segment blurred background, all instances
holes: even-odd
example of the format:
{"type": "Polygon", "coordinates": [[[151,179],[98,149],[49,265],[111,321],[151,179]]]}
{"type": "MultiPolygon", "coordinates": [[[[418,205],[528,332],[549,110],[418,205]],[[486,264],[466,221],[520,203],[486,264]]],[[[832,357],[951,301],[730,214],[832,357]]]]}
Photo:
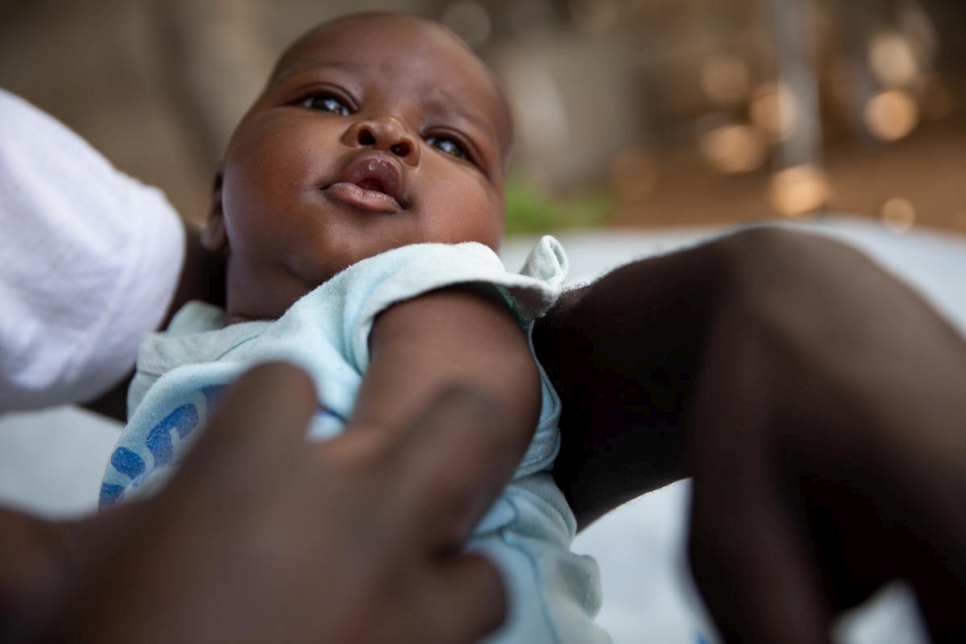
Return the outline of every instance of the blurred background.
{"type": "Polygon", "coordinates": [[[410,11],[441,20],[463,36],[496,71],[516,109],[518,138],[508,198],[511,231],[593,226],[660,227],[721,224],[779,217],[810,218],[830,211],[874,218],[897,235],[917,225],[966,233],[966,41],[957,33],[966,23],[966,3],[956,0],[223,0],[0,0],[0,85],[29,99],[79,132],[123,170],[163,189],[183,215],[204,218],[212,170],[236,121],[260,89],[277,54],[295,37],[320,21],[348,11],[379,9],[410,11]]]}

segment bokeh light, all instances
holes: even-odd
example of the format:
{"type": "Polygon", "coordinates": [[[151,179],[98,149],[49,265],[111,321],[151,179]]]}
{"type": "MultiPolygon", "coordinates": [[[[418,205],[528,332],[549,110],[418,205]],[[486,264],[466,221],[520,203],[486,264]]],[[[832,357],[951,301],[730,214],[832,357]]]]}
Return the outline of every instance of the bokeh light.
{"type": "Polygon", "coordinates": [[[900,88],[910,86],[922,72],[911,42],[904,35],[893,32],[882,32],[874,36],[870,42],[868,55],[870,68],[878,81],[884,86],[894,88],[900,88]]]}
{"type": "Polygon", "coordinates": [[[726,124],[710,130],[703,135],[700,143],[702,152],[716,170],[726,174],[744,173],[753,171],[761,167],[767,155],[766,137],[760,129],[752,125],[740,124],[726,124]]]}
{"type": "Polygon", "coordinates": [[[798,116],[796,106],[790,92],[783,85],[774,83],[765,83],[756,88],[753,92],[749,109],[749,114],[753,123],[768,134],[771,139],[775,141],[787,140],[796,127],[798,116]]]}
{"type": "Polygon", "coordinates": [[[863,116],[865,124],[869,132],[878,139],[885,141],[896,141],[909,135],[916,127],[920,120],[920,110],[917,102],[909,93],[902,90],[886,90],[875,95],[866,103],[863,116]]]}
{"type": "Polygon", "coordinates": [[[789,217],[800,217],[822,209],[830,198],[830,183],[824,168],[809,164],[804,164],[783,169],[773,175],[770,185],[769,195],[772,206],[779,214],[789,217]]]}
{"type": "Polygon", "coordinates": [[[883,205],[880,211],[881,220],[883,224],[887,229],[896,234],[903,234],[913,227],[915,223],[917,215],[916,210],[910,200],[900,197],[895,197],[886,201],[883,205]]]}

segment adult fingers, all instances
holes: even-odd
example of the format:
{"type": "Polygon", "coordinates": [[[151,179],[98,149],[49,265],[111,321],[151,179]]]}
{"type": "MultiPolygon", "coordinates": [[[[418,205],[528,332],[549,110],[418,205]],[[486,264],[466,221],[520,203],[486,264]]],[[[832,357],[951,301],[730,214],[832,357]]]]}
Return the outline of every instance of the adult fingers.
{"type": "Polygon", "coordinates": [[[446,558],[431,569],[419,591],[413,594],[405,607],[406,615],[401,617],[402,629],[413,634],[398,633],[397,641],[427,641],[426,634],[432,633],[432,642],[452,644],[477,641],[500,626],[504,620],[507,612],[507,599],[501,578],[495,566],[481,555],[467,554],[446,558]]]}
{"type": "Polygon", "coordinates": [[[433,530],[437,548],[458,547],[510,479],[520,457],[506,448],[507,412],[498,401],[470,388],[453,385],[437,395],[408,427],[395,436],[390,450],[399,483],[397,494],[402,525],[417,527],[410,533],[415,539],[425,541],[425,530],[433,530]]]}
{"type": "Polygon", "coordinates": [[[288,363],[274,362],[255,366],[236,380],[221,397],[217,408],[197,444],[189,453],[181,469],[185,478],[199,473],[196,469],[207,470],[214,460],[237,469],[251,467],[258,463],[274,462],[280,455],[289,453],[293,445],[304,443],[308,424],[318,404],[313,383],[304,371],[288,363]]]}

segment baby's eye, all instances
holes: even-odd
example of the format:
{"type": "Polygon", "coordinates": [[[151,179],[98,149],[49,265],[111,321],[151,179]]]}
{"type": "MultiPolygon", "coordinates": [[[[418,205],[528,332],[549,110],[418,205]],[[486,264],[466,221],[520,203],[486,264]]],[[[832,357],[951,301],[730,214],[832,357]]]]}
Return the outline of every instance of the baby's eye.
{"type": "Polygon", "coordinates": [[[341,116],[347,116],[351,114],[351,110],[343,100],[331,94],[323,93],[318,93],[307,97],[301,102],[301,106],[311,109],[330,113],[341,116]]]}
{"type": "Polygon", "coordinates": [[[426,143],[431,147],[438,149],[443,153],[464,160],[471,160],[470,156],[465,146],[457,140],[451,137],[445,136],[431,136],[426,139],[426,143]]]}

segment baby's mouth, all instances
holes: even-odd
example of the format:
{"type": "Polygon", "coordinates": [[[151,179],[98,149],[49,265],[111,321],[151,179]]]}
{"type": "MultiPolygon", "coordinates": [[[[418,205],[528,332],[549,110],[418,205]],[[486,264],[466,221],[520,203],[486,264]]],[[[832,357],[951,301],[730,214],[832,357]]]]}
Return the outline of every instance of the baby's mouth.
{"type": "Polygon", "coordinates": [[[336,182],[326,187],[323,191],[330,197],[355,208],[375,212],[395,213],[405,209],[403,201],[403,173],[396,160],[381,153],[367,153],[352,161],[336,182]]]}
{"type": "Polygon", "coordinates": [[[365,179],[354,185],[356,185],[364,190],[373,191],[384,193],[387,193],[386,187],[382,181],[375,177],[365,179]]]}

